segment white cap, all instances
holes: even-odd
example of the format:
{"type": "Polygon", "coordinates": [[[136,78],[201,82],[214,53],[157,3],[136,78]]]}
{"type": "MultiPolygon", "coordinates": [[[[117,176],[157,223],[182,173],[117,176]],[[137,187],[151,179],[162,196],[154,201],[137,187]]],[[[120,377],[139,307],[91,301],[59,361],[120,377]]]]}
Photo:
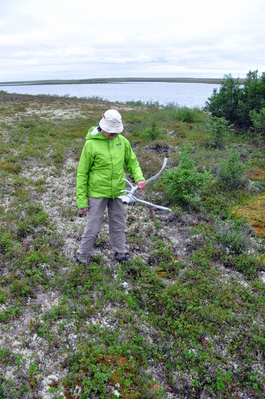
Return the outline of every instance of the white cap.
{"type": "Polygon", "coordinates": [[[105,112],[102,116],[102,118],[99,123],[100,128],[105,131],[109,133],[121,133],[123,130],[122,118],[119,112],[113,109],[110,109],[105,112]]]}

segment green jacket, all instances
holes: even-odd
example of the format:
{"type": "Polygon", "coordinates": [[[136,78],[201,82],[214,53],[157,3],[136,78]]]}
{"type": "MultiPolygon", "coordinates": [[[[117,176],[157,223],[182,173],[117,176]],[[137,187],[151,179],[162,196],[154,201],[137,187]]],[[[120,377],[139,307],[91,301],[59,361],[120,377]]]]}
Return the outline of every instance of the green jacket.
{"type": "Polygon", "coordinates": [[[84,208],[88,206],[87,197],[100,198],[115,198],[123,194],[120,191],[126,188],[126,183],[121,179],[126,177],[124,169],[125,164],[136,183],[144,178],[142,172],[135,154],[133,151],[129,142],[125,137],[119,134],[113,139],[109,140],[102,133],[98,131],[97,127],[93,126],[89,130],[86,138],[86,142],[83,148],[78,166],[76,188],[77,204],[79,208],[84,208]]]}

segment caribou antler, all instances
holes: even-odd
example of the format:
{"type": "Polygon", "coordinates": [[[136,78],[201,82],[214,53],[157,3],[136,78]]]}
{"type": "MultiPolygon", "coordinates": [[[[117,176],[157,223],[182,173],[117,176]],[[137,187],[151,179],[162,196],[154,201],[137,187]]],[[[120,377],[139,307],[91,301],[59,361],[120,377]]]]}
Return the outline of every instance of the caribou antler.
{"type": "MultiPolygon", "coordinates": [[[[119,197],[122,201],[128,204],[132,204],[136,202],[137,202],[159,209],[164,210],[171,211],[171,209],[166,207],[161,206],[145,201],[139,199],[133,195],[136,191],[137,191],[138,187],[137,185],[133,186],[133,184],[128,180],[124,178],[122,179],[127,182],[131,188],[131,190],[121,190],[121,192],[125,192],[128,194],[119,197]]],[[[155,180],[159,178],[166,166],[167,162],[167,158],[165,158],[161,169],[157,174],[150,178],[146,181],[146,185],[155,180]]]]}

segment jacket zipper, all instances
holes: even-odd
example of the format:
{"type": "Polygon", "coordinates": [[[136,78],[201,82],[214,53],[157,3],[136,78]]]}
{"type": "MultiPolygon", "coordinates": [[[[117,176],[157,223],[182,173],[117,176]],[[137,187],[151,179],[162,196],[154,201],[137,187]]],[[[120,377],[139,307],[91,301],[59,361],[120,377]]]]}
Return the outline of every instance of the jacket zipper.
{"type": "Polygon", "coordinates": [[[108,139],[108,147],[110,155],[112,167],[111,180],[111,197],[113,200],[113,192],[112,188],[113,182],[113,165],[112,156],[110,148],[110,143],[108,139]]]}

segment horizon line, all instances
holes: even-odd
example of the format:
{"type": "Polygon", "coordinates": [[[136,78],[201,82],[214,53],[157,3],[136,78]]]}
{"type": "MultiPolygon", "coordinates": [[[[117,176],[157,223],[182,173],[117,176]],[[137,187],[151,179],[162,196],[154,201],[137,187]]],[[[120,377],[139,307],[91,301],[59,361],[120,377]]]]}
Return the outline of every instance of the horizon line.
{"type": "MultiPolygon", "coordinates": [[[[151,82],[188,83],[206,83],[210,84],[213,83],[217,83],[221,84],[226,78],[197,78],[179,77],[177,78],[163,77],[150,78],[146,77],[121,77],[119,78],[100,78],[78,79],[42,79],[34,80],[16,81],[0,82],[0,86],[25,85],[45,85],[68,84],[93,84],[97,83],[99,84],[103,83],[122,82],[151,82]]],[[[239,81],[243,81],[246,79],[238,78],[239,81]]]]}

